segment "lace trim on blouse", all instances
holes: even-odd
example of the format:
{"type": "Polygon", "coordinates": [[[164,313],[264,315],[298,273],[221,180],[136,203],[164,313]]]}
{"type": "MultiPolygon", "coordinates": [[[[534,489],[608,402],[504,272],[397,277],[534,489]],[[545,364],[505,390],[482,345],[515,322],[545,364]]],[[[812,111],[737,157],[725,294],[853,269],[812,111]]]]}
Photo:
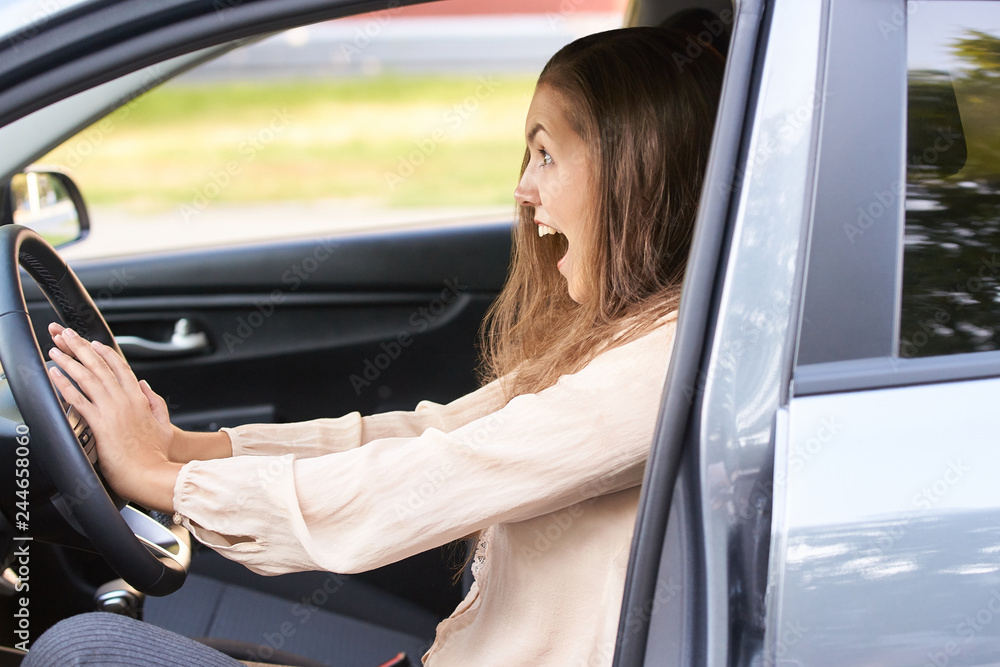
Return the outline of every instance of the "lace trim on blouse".
{"type": "Polygon", "coordinates": [[[476,580],[480,580],[480,573],[485,565],[488,552],[488,545],[487,536],[489,529],[481,533],[470,568],[473,576],[476,580]]]}

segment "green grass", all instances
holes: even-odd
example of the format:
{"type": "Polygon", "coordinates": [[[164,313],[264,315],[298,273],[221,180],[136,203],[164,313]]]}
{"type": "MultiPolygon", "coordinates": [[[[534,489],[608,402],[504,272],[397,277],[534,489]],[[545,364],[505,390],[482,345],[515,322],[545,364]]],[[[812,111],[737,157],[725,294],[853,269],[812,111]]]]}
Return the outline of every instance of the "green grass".
{"type": "Polygon", "coordinates": [[[160,211],[192,202],[233,203],[356,197],[384,207],[497,205],[511,203],[524,146],[523,123],[533,87],[533,77],[495,78],[490,92],[475,78],[381,76],[333,81],[248,82],[216,84],[169,84],[144,95],[69,140],[41,161],[68,167],[90,204],[125,206],[134,211],[160,211]]]}

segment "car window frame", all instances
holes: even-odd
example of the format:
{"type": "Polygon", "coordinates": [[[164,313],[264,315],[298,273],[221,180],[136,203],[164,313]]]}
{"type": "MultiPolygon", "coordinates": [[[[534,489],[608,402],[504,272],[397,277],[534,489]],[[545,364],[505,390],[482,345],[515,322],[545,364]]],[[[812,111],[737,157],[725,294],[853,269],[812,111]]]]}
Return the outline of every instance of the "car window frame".
{"type": "Polygon", "coordinates": [[[251,3],[240,0],[216,0],[211,4],[198,0],[166,0],[156,3],[109,3],[95,7],[85,4],[43,23],[31,39],[23,42],[0,42],[0,127],[65,98],[148,66],[179,56],[225,43],[362,13],[420,3],[425,0],[261,0],[251,3]]]}

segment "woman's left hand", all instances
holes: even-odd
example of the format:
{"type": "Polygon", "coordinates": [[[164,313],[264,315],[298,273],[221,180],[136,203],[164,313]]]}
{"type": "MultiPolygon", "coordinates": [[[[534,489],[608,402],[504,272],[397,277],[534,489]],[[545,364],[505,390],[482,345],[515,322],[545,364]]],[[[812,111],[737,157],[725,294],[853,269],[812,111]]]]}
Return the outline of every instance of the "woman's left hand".
{"type": "Polygon", "coordinates": [[[50,350],[50,357],[60,368],[50,368],[50,377],[63,396],[88,422],[95,437],[100,469],[107,481],[117,493],[148,508],[168,512],[173,512],[173,489],[181,464],[169,461],[168,454],[175,430],[170,423],[165,401],[151,390],[145,381],[138,381],[126,361],[111,348],[98,342],[88,342],[72,330],[53,323],[48,327],[56,347],[50,350]],[[82,390],[77,389],[65,376],[72,378],[82,390]]]}

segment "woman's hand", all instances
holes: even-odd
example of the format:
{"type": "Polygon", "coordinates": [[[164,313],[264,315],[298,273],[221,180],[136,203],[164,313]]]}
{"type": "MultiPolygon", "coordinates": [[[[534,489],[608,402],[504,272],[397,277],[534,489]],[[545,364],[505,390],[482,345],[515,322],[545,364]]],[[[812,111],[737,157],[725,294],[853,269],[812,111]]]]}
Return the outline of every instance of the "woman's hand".
{"type": "Polygon", "coordinates": [[[97,342],[88,342],[72,330],[53,323],[48,326],[56,347],[50,350],[50,357],[60,367],[49,369],[52,381],[66,399],[88,422],[95,437],[101,471],[108,482],[120,495],[151,509],[172,512],[174,483],[182,464],[170,460],[169,454],[178,430],[170,424],[166,402],[153,391],[145,381],[138,381],[128,365],[113,349],[97,342]],[[72,378],[83,391],[78,390],[65,376],[72,378]]]}

